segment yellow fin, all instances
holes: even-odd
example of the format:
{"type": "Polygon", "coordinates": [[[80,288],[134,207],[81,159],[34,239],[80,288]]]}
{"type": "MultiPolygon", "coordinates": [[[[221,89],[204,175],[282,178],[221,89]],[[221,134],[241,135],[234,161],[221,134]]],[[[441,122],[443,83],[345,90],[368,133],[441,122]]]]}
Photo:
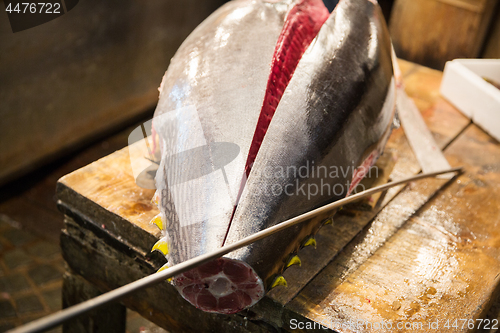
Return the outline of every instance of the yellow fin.
{"type": "Polygon", "coordinates": [[[163,222],[161,216],[161,214],[157,214],[150,222],[150,224],[154,224],[161,230],[163,230],[163,222]]]}
{"type": "Polygon", "coordinates": [[[158,269],[157,273],[162,271],[168,268],[169,268],[168,264],[163,265],[160,269],[158,269]]]}
{"type": "Polygon", "coordinates": [[[152,248],[151,252],[153,252],[155,250],[159,251],[165,255],[166,255],[169,253],[168,249],[168,245],[166,241],[163,239],[161,239],[157,242],[156,242],[152,248]]]}
{"type": "Polygon", "coordinates": [[[272,289],[278,286],[282,286],[287,287],[287,282],[285,278],[281,275],[278,275],[274,280],[272,284],[270,289],[272,289]]]}
{"type": "Polygon", "coordinates": [[[293,255],[288,261],[287,265],[286,266],[287,268],[293,266],[293,265],[297,265],[301,266],[301,261],[298,255],[293,255]]]}
{"type": "Polygon", "coordinates": [[[151,203],[155,204],[157,207],[159,204],[159,196],[157,192],[156,191],[151,200],[151,203]]]}
{"type": "MultiPolygon", "coordinates": [[[[170,267],[168,264],[163,265],[160,269],[158,269],[157,273],[162,271],[170,267]]],[[[167,280],[168,282],[172,281],[172,278],[168,278],[167,280]]]]}
{"type": "Polygon", "coordinates": [[[331,218],[326,219],[323,223],[323,227],[325,225],[332,225],[333,223],[333,219],[331,218]]]}
{"type": "Polygon", "coordinates": [[[317,244],[315,238],[311,236],[311,237],[306,240],[303,244],[303,247],[312,246],[316,247],[317,244]]]}

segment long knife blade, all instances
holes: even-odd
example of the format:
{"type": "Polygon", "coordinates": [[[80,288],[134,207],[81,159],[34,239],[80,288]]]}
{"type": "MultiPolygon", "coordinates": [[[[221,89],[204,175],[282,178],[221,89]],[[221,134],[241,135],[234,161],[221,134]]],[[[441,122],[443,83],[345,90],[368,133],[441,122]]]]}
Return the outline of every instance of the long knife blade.
{"type": "MultiPolygon", "coordinates": [[[[420,112],[411,98],[406,93],[403,85],[399,85],[397,93],[397,106],[398,114],[406,136],[411,147],[424,173],[434,172],[449,169],[450,165],[444,156],[441,150],[436,143],[430,131],[426,125],[422,117],[420,112]]],[[[438,178],[449,179],[454,175],[444,174],[438,178]]]]}

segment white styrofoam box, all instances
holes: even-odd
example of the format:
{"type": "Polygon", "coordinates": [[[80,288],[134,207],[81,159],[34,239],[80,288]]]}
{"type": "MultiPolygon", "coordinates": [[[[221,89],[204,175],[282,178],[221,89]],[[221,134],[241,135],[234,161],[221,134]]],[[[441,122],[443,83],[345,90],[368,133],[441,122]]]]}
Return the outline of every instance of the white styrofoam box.
{"type": "Polygon", "coordinates": [[[485,78],[497,83],[500,82],[500,59],[456,59],[446,63],[444,74],[440,90],[441,94],[463,113],[500,142],[500,90],[485,80],[485,78]]]}

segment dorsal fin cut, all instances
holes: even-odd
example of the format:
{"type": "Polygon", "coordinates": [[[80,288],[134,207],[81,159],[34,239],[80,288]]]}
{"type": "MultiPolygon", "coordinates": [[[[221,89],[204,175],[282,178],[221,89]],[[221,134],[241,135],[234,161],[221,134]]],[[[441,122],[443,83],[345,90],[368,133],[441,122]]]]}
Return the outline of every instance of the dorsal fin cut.
{"type": "Polygon", "coordinates": [[[299,0],[291,9],[286,16],[284,25],[276,46],[272,61],[270,74],[268,80],[264,99],[257,125],[250,148],[249,153],[245,166],[246,178],[250,173],[250,171],[271,121],[274,114],[284,92],[302,56],[315,37],[316,37],[321,27],[330,15],[322,0],[299,0]]]}
{"type": "Polygon", "coordinates": [[[273,116],[287,86],[290,81],[297,66],[304,53],[319,32],[322,26],[329,16],[329,12],[322,0],[300,0],[295,3],[286,16],[284,25],[276,45],[272,61],[264,99],[245,165],[244,175],[242,179],[239,191],[223,243],[224,244],[230,228],[232,220],[251,169],[273,116]]]}

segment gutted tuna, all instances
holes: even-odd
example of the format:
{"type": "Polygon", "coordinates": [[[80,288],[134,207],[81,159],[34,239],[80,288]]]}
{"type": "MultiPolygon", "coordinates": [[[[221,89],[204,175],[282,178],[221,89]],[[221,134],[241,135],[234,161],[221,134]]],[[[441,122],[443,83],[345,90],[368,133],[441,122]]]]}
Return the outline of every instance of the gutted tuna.
{"type": "MultiPolygon", "coordinates": [[[[162,230],[162,237],[153,248],[165,254],[170,266],[230,244],[263,229],[348,195],[355,187],[381,154],[390,132],[395,110],[395,90],[390,40],[381,11],[374,0],[341,0],[330,15],[321,0],[272,1],[254,0],[233,0],[224,5],[198,26],[177,51],[163,79],[153,125],[158,137],[161,161],[156,177],[156,198],[161,213],[154,221],[162,230]]],[[[315,244],[314,235],[334,212],[326,216],[306,222],[175,277],[172,282],[187,301],[206,312],[235,313],[256,303],[270,288],[286,284],[281,274],[288,266],[300,263],[297,253],[300,247],[315,244]]]]}

